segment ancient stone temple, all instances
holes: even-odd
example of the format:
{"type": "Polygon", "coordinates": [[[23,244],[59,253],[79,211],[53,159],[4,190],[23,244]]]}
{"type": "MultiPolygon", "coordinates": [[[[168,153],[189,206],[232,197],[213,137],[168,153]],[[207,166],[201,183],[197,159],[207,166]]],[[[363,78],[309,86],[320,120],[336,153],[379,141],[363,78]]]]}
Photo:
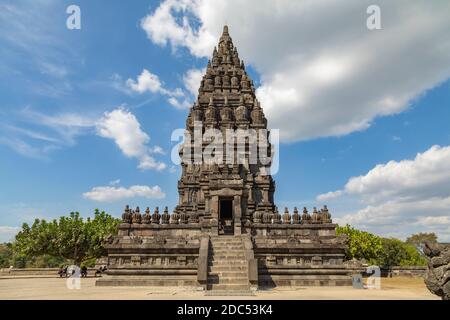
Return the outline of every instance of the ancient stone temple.
{"type": "Polygon", "coordinates": [[[275,183],[270,173],[270,161],[250,161],[252,154],[263,152],[269,159],[273,152],[271,143],[266,138],[270,135],[262,107],[256,97],[254,86],[225,26],[218,45],[214,50],[199,88],[198,98],[189,112],[186,124],[186,137],[183,146],[180,150],[182,174],[178,183],[179,203],[170,214],[167,207],[162,211],[126,207],[122,217],[118,235],[109,239],[106,245],[108,252],[108,275],[97,281],[97,285],[161,285],[192,286],[215,290],[245,290],[269,286],[326,285],[351,285],[350,270],[343,262],[346,246],[346,237],[336,236],[335,225],[326,206],[319,210],[314,208],[310,214],[305,207],[301,213],[295,207],[291,213],[287,208],[280,214],[274,202],[275,183]],[[205,151],[209,139],[195,140],[196,133],[203,134],[209,132],[220,132],[223,136],[222,141],[215,141],[216,146],[223,146],[223,160],[229,154],[233,162],[198,160],[196,150],[205,151]],[[233,146],[227,149],[226,142],[231,132],[257,132],[259,144],[256,149],[249,150],[251,136],[246,138],[243,153],[233,146]],[[242,161],[235,161],[240,155],[242,161]]]}

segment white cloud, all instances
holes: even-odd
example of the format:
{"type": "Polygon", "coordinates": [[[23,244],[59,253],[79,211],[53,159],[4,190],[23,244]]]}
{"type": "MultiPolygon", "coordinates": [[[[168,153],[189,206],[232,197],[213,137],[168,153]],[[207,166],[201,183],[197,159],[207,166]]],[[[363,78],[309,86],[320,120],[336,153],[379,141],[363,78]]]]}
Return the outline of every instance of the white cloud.
{"type": "Polygon", "coordinates": [[[186,109],[190,107],[190,102],[188,98],[187,100],[186,94],[181,88],[177,88],[173,90],[170,90],[164,87],[158,76],[152,73],[145,68],[137,78],[137,80],[129,79],[126,81],[126,85],[133,91],[137,92],[141,94],[147,92],[156,93],[168,96],[167,101],[173,106],[178,109],[186,109]]]}
{"type": "MultiPolygon", "coordinates": [[[[161,170],[167,166],[161,162],[157,162],[154,158],[149,155],[153,150],[148,145],[150,138],[141,128],[140,124],[134,115],[130,112],[122,108],[118,108],[110,112],[105,112],[104,116],[96,123],[97,134],[102,137],[114,140],[116,144],[127,157],[139,159],[140,162],[138,167],[142,169],[154,169],[161,170]]],[[[161,151],[161,147],[156,147],[157,151],[161,151]]]]}
{"type": "Polygon", "coordinates": [[[157,75],[153,74],[146,69],[144,69],[141,74],[137,77],[137,81],[130,79],[127,80],[127,85],[134,91],[141,93],[148,91],[152,93],[159,93],[157,92],[165,93],[165,89],[162,88],[162,84],[157,75]]]}
{"type": "Polygon", "coordinates": [[[66,67],[47,62],[42,62],[40,63],[41,73],[44,74],[50,75],[57,78],[64,78],[68,73],[68,71],[66,67]]]}
{"type": "Polygon", "coordinates": [[[440,241],[450,242],[450,196],[448,197],[433,197],[421,200],[412,200],[404,201],[398,198],[375,205],[370,205],[354,212],[346,214],[341,217],[335,219],[336,222],[343,224],[347,223],[372,232],[385,236],[391,236],[405,239],[405,238],[414,233],[423,232],[433,232],[437,234],[440,241]]]}
{"type": "Polygon", "coordinates": [[[19,232],[20,228],[16,227],[4,226],[0,226],[0,243],[12,241],[17,233],[19,232]]]}
{"type": "Polygon", "coordinates": [[[140,160],[140,164],[139,162],[138,168],[144,170],[151,169],[162,170],[166,168],[166,164],[161,162],[157,162],[154,158],[148,155],[144,155],[140,160]]]}
{"type": "Polygon", "coordinates": [[[175,173],[176,171],[176,170],[175,166],[171,166],[169,169],[170,174],[171,173],[175,173]]]}
{"type": "Polygon", "coordinates": [[[58,97],[66,95],[72,91],[72,85],[66,75],[81,65],[82,60],[72,42],[65,36],[67,29],[59,27],[61,22],[53,18],[61,13],[61,8],[56,0],[37,0],[35,1],[1,1],[0,6],[0,41],[2,45],[2,58],[0,62],[0,80],[5,81],[2,86],[7,90],[11,88],[26,88],[27,93],[34,93],[50,97],[58,97]]]}
{"type": "Polygon", "coordinates": [[[150,138],[141,128],[140,124],[134,115],[120,106],[113,111],[105,112],[101,118],[72,113],[61,113],[52,115],[46,114],[27,108],[20,111],[21,120],[33,124],[32,129],[24,128],[14,125],[0,124],[0,144],[5,145],[22,155],[29,157],[46,160],[52,151],[68,146],[76,145],[76,138],[81,135],[95,133],[102,137],[114,140],[116,144],[127,157],[136,158],[140,161],[138,167],[143,170],[152,169],[161,170],[165,168],[167,164],[155,160],[151,155],[157,154],[164,155],[164,151],[159,145],[149,146],[150,138]]]}
{"type": "Polygon", "coordinates": [[[21,123],[17,124],[0,124],[0,144],[6,145],[16,152],[24,156],[33,158],[46,160],[51,152],[68,146],[72,146],[76,144],[76,138],[91,131],[95,121],[87,116],[73,113],[59,113],[52,115],[45,114],[27,107],[18,112],[19,118],[21,123]]]}
{"type": "Polygon", "coordinates": [[[119,184],[120,184],[121,179],[120,181],[120,179],[115,179],[117,180],[113,180],[109,182],[109,185],[113,186],[119,184]]]}
{"type": "Polygon", "coordinates": [[[448,36],[450,4],[446,1],[394,1],[381,0],[376,3],[381,7],[382,30],[371,31],[366,28],[367,8],[372,2],[357,0],[331,3],[325,0],[307,1],[284,1],[258,0],[256,6],[254,1],[166,0],[142,20],[141,25],[152,42],[162,46],[170,45],[174,50],[183,47],[196,57],[210,56],[225,22],[230,26],[231,35],[242,56],[255,67],[261,76],[261,86],[256,90],[272,127],[281,129],[281,138],[288,142],[327,136],[339,136],[368,128],[376,117],[398,113],[408,108],[412,101],[450,76],[450,40],[448,36]]]}
{"type": "Polygon", "coordinates": [[[450,237],[450,146],[443,147],[434,146],[422,153],[418,153],[413,160],[391,161],[385,164],[380,164],[371,169],[367,174],[350,178],[345,187],[341,190],[326,193],[318,196],[316,200],[321,201],[328,200],[333,202],[345,201],[349,198],[356,198],[363,207],[352,213],[347,213],[337,220],[341,223],[348,223],[384,234],[389,234],[404,237],[411,233],[420,231],[437,232],[442,240],[448,241],[450,237]]]}
{"type": "Polygon", "coordinates": [[[342,195],[343,193],[343,191],[339,190],[338,191],[334,191],[328,192],[324,194],[317,196],[317,201],[325,201],[336,198],[342,195]]]}
{"type": "Polygon", "coordinates": [[[423,153],[418,153],[414,160],[391,161],[385,164],[379,164],[364,175],[350,178],[344,189],[317,196],[319,200],[327,199],[345,194],[361,196],[366,202],[372,203],[395,197],[419,199],[434,196],[450,195],[450,146],[445,147],[433,146],[423,153]]]}
{"type": "Polygon", "coordinates": [[[169,103],[174,107],[178,109],[187,109],[189,108],[191,104],[190,101],[185,99],[179,100],[174,97],[170,97],[168,100],[169,103]]]}
{"type": "Polygon", "coordinates": [[[104,186],[94,187],[90,191],[83,193],[83,197],[94,201],[103,202],[113,202],[121,200],[126,199],[137,197],[142,197],[154,199],[160,199],[165,197],[165,193],[161,189],[160,187],[156,185],[152,187],[143,185],[135,185],[128,188],[122,187],[104,186]]]}
{"type": "Polygon", "coordinates": [[[155,146],[151,148],[150,147],[150,152],[152,153],[164,155],[165,153],[165,152],[162,148],[162,147],[155,145],[157,146],[155,146]]]}
{"type": "MultiPolygon", "coordinates": [[[[215,14],[203,6],[206,4],[201,1],[168,0],[161,3],[154,13],[143,18],[141,22],[141,26],[147,33],[148,38],[155,43],[162,45],[170,44],[175,51],[180,46],[186,46],[194,56],[205,56],[209,54],[210,50],[217,40],[206,28],[202,26],[197,30],[191,27],[190,23],[186,15],[181,20],[181,25],[177,20],[173,13],[182,13],[187,14],[191,12],[197,15],[202,9],[202,5],[205,10],[204,15],[215,14]]],[[[220,2],[215,2],[216,8],[219,9],[223,6],[220,2]]]]}
{"type": "Polygon", "coordinates": [[[200,86],[200,83],[204,74],[205,74],[206,70],[205,68],[201,69],[191,69],[186,72],[183,76],[183,80],[185,88],[194,96],[198,95],[198,90],[200,86]]]}
{"type": "Polygon", "coordinates": [[[198,94],[198,90],[204,73],[205,73],[205,69],[194,69],[196,68],[188,70],[182,77],[184,87],[187,92],[177,98],[173,96],[168,99],[168,102],[173,106],[178,109],[188,109],[192,104],[194,100],[198,94]]]}
{"type": "MultiPolygon", "coordinates": [[[[24,120],[28,121],[50,130],[57,134],[56,137],[51,138],[56,140],[63,145],[74,145],[76,137],[85,133],[92,129],[95,122],[93,118],[83,115],[75,113],[60,113],[52,115],[39,112],[28,107],[23,109],[20,113],[24,120]]],[[[32,138],[37,138],[37,132],[35,132],[35,136],[32,138]]],[[[43,137],[41,133],[41,138],[43,137]]]]}

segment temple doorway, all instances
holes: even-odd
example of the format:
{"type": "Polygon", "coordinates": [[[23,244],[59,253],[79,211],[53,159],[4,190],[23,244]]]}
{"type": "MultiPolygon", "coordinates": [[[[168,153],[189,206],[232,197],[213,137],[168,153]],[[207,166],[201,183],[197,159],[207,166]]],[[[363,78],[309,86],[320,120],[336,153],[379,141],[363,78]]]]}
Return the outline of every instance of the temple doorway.
{"type": "Polygon", "coordinates": [[[233,199],[231,198],[224,198],[219,200],[219,234],[230,235],[234,234],[233,217],[233,199]]]}

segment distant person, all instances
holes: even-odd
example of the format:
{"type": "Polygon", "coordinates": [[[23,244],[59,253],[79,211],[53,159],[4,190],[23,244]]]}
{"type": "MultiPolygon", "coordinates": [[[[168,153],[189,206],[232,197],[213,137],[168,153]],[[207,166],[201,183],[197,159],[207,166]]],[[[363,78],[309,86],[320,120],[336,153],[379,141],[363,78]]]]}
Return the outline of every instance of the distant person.
{"type": "Polygon", "coordinates": [[[81,269],[81,277],[87,277],[87,267],[85,266],[84,265],[81,269]]]}
{"type": "Polygon", "coordinates": [[[59,276],[62,277],[67,277],[67,272],[68,266],[61,266],[58,272],[59,276]]]}

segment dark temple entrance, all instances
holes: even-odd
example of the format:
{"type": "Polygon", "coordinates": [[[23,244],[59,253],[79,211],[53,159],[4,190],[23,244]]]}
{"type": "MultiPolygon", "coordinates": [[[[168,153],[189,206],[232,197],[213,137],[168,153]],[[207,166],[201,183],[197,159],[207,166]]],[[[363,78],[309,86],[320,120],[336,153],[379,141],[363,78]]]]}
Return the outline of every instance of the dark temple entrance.
{"type": "Polygon", "coordinates": [[[233,217],[233,202],[232,198],[223,198],[225,199],[220,199],[219,208],[219,234],[223,234],[230,235],[234,234],[233,217]]]}

